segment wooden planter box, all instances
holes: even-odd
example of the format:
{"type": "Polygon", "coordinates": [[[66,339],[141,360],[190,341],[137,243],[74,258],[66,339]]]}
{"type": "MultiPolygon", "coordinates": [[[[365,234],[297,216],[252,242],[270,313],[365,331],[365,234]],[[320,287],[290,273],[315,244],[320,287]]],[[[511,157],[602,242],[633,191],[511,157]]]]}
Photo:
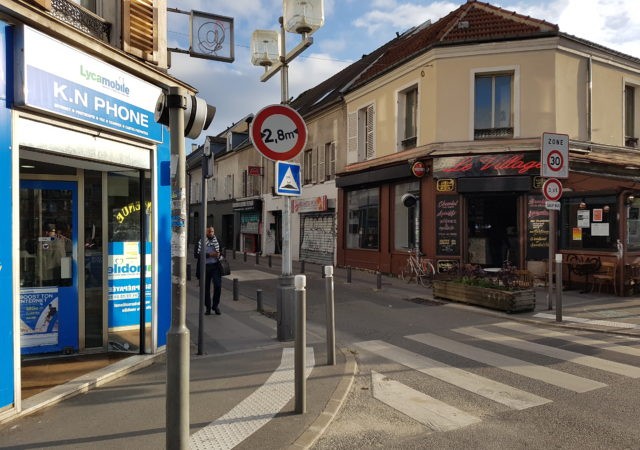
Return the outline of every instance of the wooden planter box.
{"type": "Polygon", "coordinates": [[[516,312],[531,311],[535,309],[535,291],[531,289],[515,291],[506,291],[497,289],[467,285],[456,282],[434,280],[433,285],[433,297],[439,298],[471,304],[512,313],[516,312]]]}

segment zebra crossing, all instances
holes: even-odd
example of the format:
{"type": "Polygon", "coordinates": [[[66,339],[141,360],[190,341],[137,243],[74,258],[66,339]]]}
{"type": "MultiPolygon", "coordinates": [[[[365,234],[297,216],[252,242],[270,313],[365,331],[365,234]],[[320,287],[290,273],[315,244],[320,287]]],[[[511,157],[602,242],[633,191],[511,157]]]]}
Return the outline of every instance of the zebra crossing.
{"type": "MultiPolygon", "coordinates": [[[[545,389],[542,396],[525,390],[440,361],[421,353],[435,353],[428,349],[437,349],[436,356],[448,353],[479,363],[483,366],[494,368],[578,395],[607,387],[611,377],[640,378],[640,339],[626,338],[624,342],[613,336],[602,339],[537,327],[517,322],[500,322],[488,325],[461,327],[450,330],[456,335],[446,337],[431,332],[403,336],[409,342],[423,344],[425,350],[418,353],[381,340],[358,341],[354,346],[368,354],[401,365],[446,383],[454,389],[459,389],[515,410],[523,410],[551,403],[558,390],[545,389]],[[608,352],[632,357],[632,364],[617,362],[613,354],[608,357],[592,355],[608,352]],[[561,363],[562,370],[530,361],[539,361],[548,357],[561,363]],[[577,375],[575,370],[565,370],[567,366],[587,367],[588,377],[577,375]],[[497,351],[497,347],[518,350],[519,359],[497,351]],[[579,351],[567,350],[568,345],[586,347],[579,351]]],[[[387,375],[371,369],[372,392],[374,397],[435,431],[448,431],[480,422],[477,412],[467,412],[437,398],[437,392],[420,392],[394,379],[394,374],[387,375]]]]}

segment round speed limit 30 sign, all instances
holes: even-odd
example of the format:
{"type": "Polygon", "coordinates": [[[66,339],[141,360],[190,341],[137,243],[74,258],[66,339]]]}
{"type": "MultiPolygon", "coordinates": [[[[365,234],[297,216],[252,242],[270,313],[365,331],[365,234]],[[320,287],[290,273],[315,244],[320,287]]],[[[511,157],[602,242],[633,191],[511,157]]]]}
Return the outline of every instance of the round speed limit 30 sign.
{"type": "Polygon", "coordinates": [[[250,135],[256,149],[267,158],[276,161],[287,161],[297,156],[307,144],[307,130],[305,122],[298,112],[289,106],[277,104],[265,107],[257,113],[250,125],[250,135]]]}

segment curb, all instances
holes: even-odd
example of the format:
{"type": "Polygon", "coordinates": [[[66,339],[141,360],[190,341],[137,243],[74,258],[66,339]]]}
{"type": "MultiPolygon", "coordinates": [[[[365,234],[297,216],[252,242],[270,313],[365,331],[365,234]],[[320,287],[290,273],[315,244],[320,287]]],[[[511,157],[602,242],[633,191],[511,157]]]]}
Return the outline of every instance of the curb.
{"type": "Polygon", "coordinates": [[[347,349],[340,348],[341,353],[346,357],[345,368],[342,378],[327,403],[324,410],[316,419],[296,440],[293,444],[288,447],[289,450],[307,449],[311,448],[322,435],[337,415],[345,401],[350,391],[357,369],[357,363],[352,353],[347,349]]]}

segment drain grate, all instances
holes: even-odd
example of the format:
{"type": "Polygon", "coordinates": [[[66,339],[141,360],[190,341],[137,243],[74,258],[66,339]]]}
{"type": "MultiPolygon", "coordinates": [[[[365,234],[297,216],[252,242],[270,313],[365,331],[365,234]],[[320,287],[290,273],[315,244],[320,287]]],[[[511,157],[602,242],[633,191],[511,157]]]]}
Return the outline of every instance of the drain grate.
{"type": "Polygon", "coordinates": [[[444,304],[443,302],[438,301],[430,299],[417,297],[413,297],[415,298],[407,298],[406,300],[413,303],[421,304],[427,306],[440,306],[444,304]]]}

